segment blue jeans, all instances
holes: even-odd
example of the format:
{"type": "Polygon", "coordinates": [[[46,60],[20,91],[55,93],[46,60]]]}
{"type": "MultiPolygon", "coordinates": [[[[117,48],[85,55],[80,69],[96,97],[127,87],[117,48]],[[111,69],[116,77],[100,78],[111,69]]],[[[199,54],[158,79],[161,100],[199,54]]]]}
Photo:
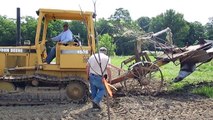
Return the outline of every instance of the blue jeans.
{"type": "Polygon", "coordinates": [[[48,55],[46,59],[46,61],[49,65],[50,63],[56,56],[56,47],[52,47],[51,50],[48,55]]]}
{"type": "Polygon", "coordinates": [[[104,96],[106,92],[105,91],[105,87],[102,81],[102,77],[97,75],[90,74],[89,77],[90,81],[90,85],[91,89],[93,102],[97,103],[98,104],[100,103],[104,96]]]}

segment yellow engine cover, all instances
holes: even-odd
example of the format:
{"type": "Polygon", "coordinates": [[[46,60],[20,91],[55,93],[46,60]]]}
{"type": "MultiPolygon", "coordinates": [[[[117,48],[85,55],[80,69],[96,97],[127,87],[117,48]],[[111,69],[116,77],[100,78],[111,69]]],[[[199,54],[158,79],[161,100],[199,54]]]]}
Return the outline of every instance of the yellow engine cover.
{"type": "Polygon", "coordinates": [[[0,92],[8,92],[15,91],[15,87],[12,83],[1,81],[0,82],[0,92]]]}

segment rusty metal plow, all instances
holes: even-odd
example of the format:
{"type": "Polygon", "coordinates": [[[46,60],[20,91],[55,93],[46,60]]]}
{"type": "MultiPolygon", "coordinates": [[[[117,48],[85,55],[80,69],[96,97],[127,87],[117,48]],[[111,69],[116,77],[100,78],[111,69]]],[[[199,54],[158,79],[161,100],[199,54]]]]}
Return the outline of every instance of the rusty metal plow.
{"type": "Polygon", "coordinates": [[[111,84],[120,83],[121,83],[122,87],[124,88],[123,91],[126,94],[133,94],[137,95],[140,94],[151,95],[155,95],[160,92],[161,88],[162,88],[164,79],[161,71],[157,65],[151,62],[145,61],[141,62],[138,62],[129,67],[129,69],[123,74],[116,78],[111,81],[111,84]]]}
{"type": "Polygon", "coordinates": [[[134,92],[140,94],[155,95],[160,91],[163,84],[163,76],[161,71],[157,65],[153,63],[149,62],[138,62],[134,64],[133,64],[130,69],[129,71],[134,77],[131,79],[125,81],[126,87],[130,92],[134,92]],[[158,77],[160,74],[160,79],[155,77],[158,77]]]}

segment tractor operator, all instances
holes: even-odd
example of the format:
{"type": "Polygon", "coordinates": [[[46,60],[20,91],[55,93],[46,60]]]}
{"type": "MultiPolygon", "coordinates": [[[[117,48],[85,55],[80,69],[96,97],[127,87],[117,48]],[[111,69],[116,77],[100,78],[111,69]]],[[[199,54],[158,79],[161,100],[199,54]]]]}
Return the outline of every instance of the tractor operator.
{"type": "Polygon", "coordinates": [[[91,56],[88,61],[87,64],[87,74],[89,77],[91,92],[92,96],[92,100],[93,106],[92,108],[101,110],[100,103],[104,96],[106,92],[104,84],[102,80],[103,77],[107,78],[107,74],[109,78],[111,76],[110,71],[108,67],[107,68],[109,61],[109,57],[105,54],[107,54],[107,49],[105,47],[101,47],[99,50],[99,53],[97,53],[91,56]]]}
{"type": "MultiPolygon", "coordinates": [[[[63,31],[57,36],[50,39],[53,41],[55,41],[59,43],[60,44],[67,45],[68,43],[69,42],[74,41],[73,38],[73,34],[69,28],[68,22],[64,22],[63,25],[63,31]]],[[[47,57],[46,60],[46,61],[49,65],[50,63],[56,56],[56,48],[55,46],[53,47],[52,48],[47,57]]]]}

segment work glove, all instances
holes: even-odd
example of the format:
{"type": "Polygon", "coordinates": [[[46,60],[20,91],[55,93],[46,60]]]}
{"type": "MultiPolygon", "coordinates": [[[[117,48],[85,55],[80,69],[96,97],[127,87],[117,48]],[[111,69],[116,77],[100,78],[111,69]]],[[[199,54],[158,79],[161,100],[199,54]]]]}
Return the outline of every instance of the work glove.
{"type": "Polygon", "coordinates": [[[104,78],[107,79],[107,74],[106,75],[105,73],[104,78]]]}

